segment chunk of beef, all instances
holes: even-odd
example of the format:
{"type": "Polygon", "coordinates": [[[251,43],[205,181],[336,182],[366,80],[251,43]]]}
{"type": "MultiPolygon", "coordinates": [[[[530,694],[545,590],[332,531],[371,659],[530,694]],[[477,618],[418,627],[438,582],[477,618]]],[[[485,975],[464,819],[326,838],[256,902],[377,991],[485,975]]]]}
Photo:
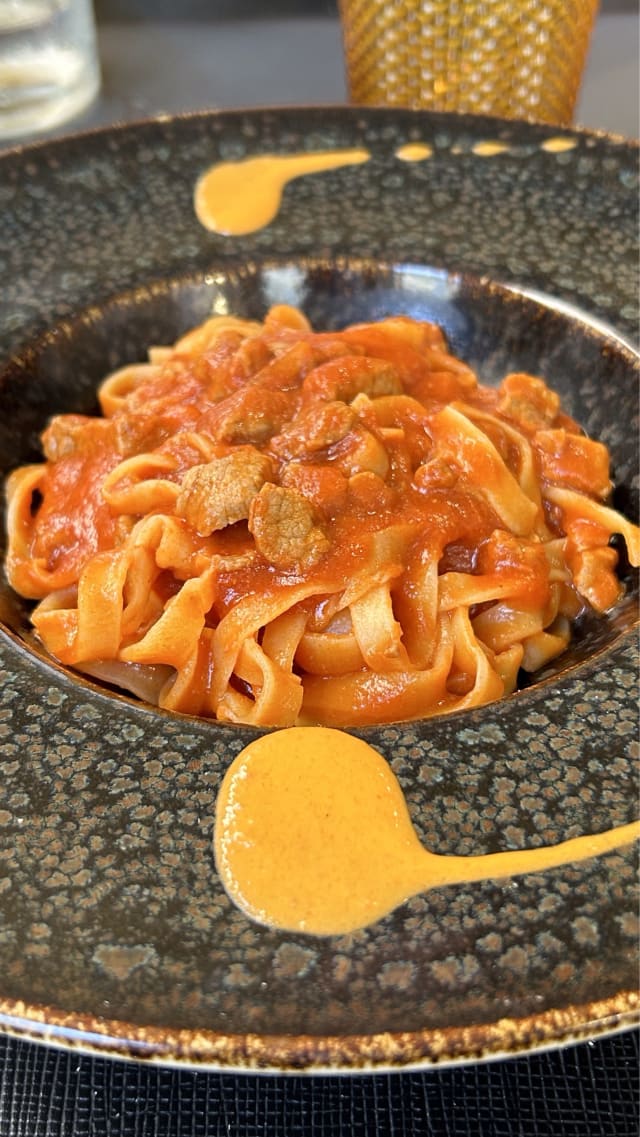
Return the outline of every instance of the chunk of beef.
{"type": "Polygon", "coordinates": [[[315,563],[329,547],[329,541],[316,520],[312,506],[303,496],[294,490],[266,483],[252,500],[248,525],[254,537],[259,553],[277,568],[290,569],[307,567],[315,563]]]}
{"type": "Polygon", "coordinates": [[[314,404],[300,412],[291,423],[287,424],[278,435],[271,439],[270,450],[287,459],[300,458],[329,447],[346,436],[355,421],[355,412],[348,406],[339,400],[326,403],[314,404]]]}
{"type": "Polygon", "coordinates": [[[534,437],[536,456],[542,477],[559,485],[568,487],[584,493],[593,493],[605,500],[612,490],[609,468],[609,455],[605,445],[584,435],[568,432],[563,428],[537,431],[534,437]]]}
{"type": "Polygon", "coordinates": [[[548,387],[543,380],[525,373],[511,373],[505,377],[500,385],[500,398],[498,402],[498,410],[518,424],[525,431],[549,426],[553,424],[560,409],[560,400],[558,395],[548,387]]]}
{"type": "Polygon", "coordinates": [[[303,383],[304,402],[319,400],[340,400],[348,404],[361,392],[372,398],[394,394],[401,394],[403,390],[402,383],[392,364],[385,360],[359,356],[339,357],[322,364],[310,371],[303,383]]]}
{"type": "Polygon", "coordinates": [[[252,500],[273,474],[273,466],[268,456],[248,445],[238,447],[229,454],[189,469],[184,476],[176,503],[176,513],[184,518],[192,528],[202,535],[207,535],[248,517],[252,500]]]}
{"type": "Polygon", "coordinates": [[[214,406],[202,420],[201,427],[217,441],[230,444],[251,443],[257,446],[262,445],[286,423],[290,420],[296,409],[297,397],[294,391],[273,391],[258,385],[250,385],[244,387],[214,406]]]}
{"type": "Polygon", "coordinates": [[[42,444],[45,457],[52,462],[76,455],[91,453],[100,442],[109,440],[113,433],[113,427],[110,420],[70,413],[55,416],[50,421],[42,436],[42,444]]]}

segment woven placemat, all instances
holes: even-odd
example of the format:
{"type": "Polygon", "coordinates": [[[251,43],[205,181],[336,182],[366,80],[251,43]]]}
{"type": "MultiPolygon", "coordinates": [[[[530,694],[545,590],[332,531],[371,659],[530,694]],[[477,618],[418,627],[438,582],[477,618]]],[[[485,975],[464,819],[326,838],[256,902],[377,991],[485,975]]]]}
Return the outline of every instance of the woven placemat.
{"type": "Polygon", "coordinates": [[[362,1076],[285,1077],[215,1074],[88,1057],[13,1039],[0,1038],[0,1137],[303,1137],[325,1137],[342,1133],[357,1137],[472,1137],[585,1137],[638,1137],[640,1126],[640,1032],[632,1031],[610,1038],[517,1059],[417,1073],[362,1076]]]}

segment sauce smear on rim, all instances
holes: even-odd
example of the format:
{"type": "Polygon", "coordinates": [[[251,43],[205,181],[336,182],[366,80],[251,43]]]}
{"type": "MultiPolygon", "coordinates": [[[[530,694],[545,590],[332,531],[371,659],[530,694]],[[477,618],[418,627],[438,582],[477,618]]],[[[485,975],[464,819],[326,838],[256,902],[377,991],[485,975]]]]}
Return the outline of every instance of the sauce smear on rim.
{"type": "Polygon", "coordinates": [[[224,777],[217,802],[214,842],[216,865],[230,899],[253,920],[275,928],[317,935],[344,934],[376,922],[413,895],[438,887],[537,872],[603,854],[640,838],[640,821],[551,846],[474,856],[436,855],[423,847],[414,830],[401,787],[386,760],[364,741],[346,733],[325,727],[294,727],[264,735],[250,743],[236,758],[224,777]]]}
{"type": "Polygon", "coordinates": [[[212,165],[199,179],[195,187],[194,206],[197,218],[205,228],[224,235],[238,236],[259,230],[271,222],[277,214],[284,189],[288,182],[303,175],[366,162],[371,154],[364,148],[353,148],[330,151],[303,152],[287,155],[262,155],[237,161],[222,162],[212,165]]]}

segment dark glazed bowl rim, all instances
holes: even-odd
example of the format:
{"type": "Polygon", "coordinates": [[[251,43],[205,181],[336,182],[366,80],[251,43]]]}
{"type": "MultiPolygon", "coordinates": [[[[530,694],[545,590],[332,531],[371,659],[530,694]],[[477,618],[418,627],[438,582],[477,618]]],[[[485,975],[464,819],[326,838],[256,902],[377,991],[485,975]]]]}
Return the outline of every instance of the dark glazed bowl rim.
{"type": "MultiPolygon", "coordinates": [[[[44,280],[36,261],[40,249],[35,212],[0,215],[0,242],[24,273],[24,288],[15,273],[8,275],[6,299],[0,298],[0,350],[4,350],[8,361],[5,371],[46,341],[52,326],[81,319],[82,310],[99,312],[137,290],[170,289],[182,281],[185,268],[175,269],[182,241],[190,250],[188,280],[202,276],[211,266],[225,270],[305,260],[307,253],[300,240],[301,226],[307,225],[318,256],[311,259],[326,265],[389,264],[397,266],[409,263],[449,274],[487,289],[519,290],[529,300],[572,305],[595,326],[586,334],[598,340],[612,332],[612,351],[626,353],[636,366],[635,350],[630,343],[637,325],[631,313],[636,301],[629,266],[630,251],[637,239],[631,231],[632,193],[630,186],[636,166],[637,145],[596,132],[550,128],[537,124],[468,116],[432,115],[423,113],[328,106],[324,108],[272,108],[186,114],[78,134],[53,143],[44,141],[0,154],[0,184],[5,194],[27,176],[40,193],[38,208],[52,238],[57,224],[63,226],[56,249],[61,263],[53,266],[54,284],[44,280]],[[323,182],[303,181],[292,189],[272,230],[237,243],[198,231],[183,210],[174,236],[171,226],[175,221],[174,200],[184,201],[194,175],[217,154],[313,147],[330,138],[338,145],[364,139],[374,153],[367,185],[373,207],[361,195],[362,183],[348,172],[332,174],[323,182]],[[597,248],[586,272],[579,241],[565,241],[566,220],[570,217],[574,236],[586,242],[606,223],[605,198],[617,208],[618,226],[607,232],[615,244],[600,261],[597,248]],[[85,265],[75,253],[73,243],[79,239],[77,216],[95,221],[96,231],[113,233],[114,251],[105,246],[100,267],[88,257],[85,265]],[[435,144],[432,165],[409,170],[393,159],[394,145],[425,136],[435,144]],[[157,243],[140,247],[140,264],[120,257],[122,245],[135,238],[125,230],[133,203],[140,216],[140,223],[157,243]],[[497,137],[508,147],[505,153],[490,159],[473,154],[473,141],[497,137]],[[560,135],[576,145],[566,155],[541,152],[542,142],[560,135]],[[113,179],[104,183],[102,199],[91,198],[96,160],[102,174],[113,172],[113,179]],[[61,212],[59,191],[65,172],[71,171],[68,192],[77,209],[61,212]],[[398,199],[414,211],[408,214],[409,236],[392,211],[398,199]],[[146,180],[142,191],[137,183],[138,162],[145,161],[146,180]],[[472,222],[464,233],[458,223],[463,205],[472,222]],[[167,209],[169,221],[151,215],[159,201],[167,209]],[[492,209],[498,232],[481,230],[492,209]],[[65,290],[55,292],[55,274],[65,273],[65,290]],[[3,305],[11,303],[11,312],[3,330],[3,305]],[[610,271],[613,259],[620,270],[613,278],[610,271]],[[26,289],[38,298],[37,310],[26,289]],[[106,216],[113,206],[115,219],[106,216]],[[332,200],[341,206],[332,212],[332,200]]],[[[433,990],[443,992],[443,1015],[425,1015],[421,1024],[415,1017],[407,1030],[392,1014],[387,1027],[382,1021],[386,1012],[372,1004],[372,1028],[350,1001],[342,1029],[332,1030],[314,1010],[312,987],[336,999],[329,972],[323,969],[331,953],[318,950],[311,983],[294,980],[295,991],[307,992],[304,1022],[294,1018],[271,1029],[267,1017],[277,1004],[258,1007],[251,975],[245,975],[249,986],[236,992],[224,984],[229,974],[225,971],[212,999],[207,993],[208,971],[197,977],[191,994],[203,998],[203,1009],[188,1022],[167,996],[163,959],[149,967],[149,983],[156,984],[146,1002],[136,992],[147,980],[142,969],[121,983],[97,969],[92,953],[95,942],[106,934],[101,911],[88,905],[86,920],[93,937],[86,949],[70,944],[95,984],[87,993],[71,985],[64,975],[65,960],[56,956],[50,966],[60,963],[62,978],[48,989],[23,980],[0,991],[0,1028],[6,1032],[80,1050],[212,1070],[343,1071],[400,1070],[514,1055],[625,1029],[638,1021],[638,998],[618,956],[610,964],[608,942],[602,941],[601,957],[587,945],[566,958],[588,961],[593,980],[591,985],[558,986],[552,975],[540,981],[540,1008],[534,1010],[528,993],[517,986],[521,979],[518,963],[509,971],[507,947],[495,960],[495,968],[504,968],[506,987],[496,982],[496,993],[515,991],[515,998],[503,1005],[480,984],[474,988],[472,970],[477,963],[481,977],[491,974],[485,958],[463,946],[465,919],[475,920],[475,935],[488,940],[493,917],[491,892],[481,898],[487,918],[458,910],[452,899],[451,914],[445,913],[450,941],[440,949],[429,943],[429,949],[444,978],[433,981],[433,990]],[[468,989],[479,1004],[467,1022],[446,1017],[451,1004],[462,1005],[468,989]],[[462,960],[460,996],[446,985],[453,966],[462,960]],[[231,1010],[230,1025],[216,1017],[218,1005],[231,1010]],[[608,987],[599,986],[604,967],[611,967],[612,980],[608,987]],[[161,1007],[161,1018],[153,1015],[153,999],[161,1007]],[[106,1005],[115,992],[121,1003],[106,1005]],[[463,968],[470,967],[471,980],[463,968]],[[253,1010],[260,1018],[251,1020],[253,1010]]],[[[575,759],[562,757],[574,738],[565,738],[565,709],[579,688],[586,707],[579,722],[586,758],[598,765],[598,754],[616,755],[628,744],[615,728],[593,727],[598,708],[611,696],[613,708],[628,707],[632,698],[616,686],[618,676],[626,677],[637,662],[634,626],[638,613],[627,613],[630,618],[613,643],[599,648],[596,655],[510,698],[488,716],[462,711],[448,729],[442,718],[418,740],[421,757],[435,778],[444,777],[442,794],[456,795],[456,785],[447,779],[447,746],[468,747],[470,771],[475,778],[474,754],[494,759],[504,779],[512,775],[521,748],[534,744],[510,733],[514,723],[534,741],[536,730],[548,740],[550,770],[562,773],[575,759]]],[[[11,794],[28,792],[34,783],[51,790],[52,800],[43,802],[48,823],[59,813],[64,854],[65,827],[78,807],[81,832],[92,833],[91,800],[102,802],[99,762],[89,767],[96,786],[87,800],[73,790],[71,776],[63,763],[49,767],[34,751],[23,755],[15,770],[7,748],[0,746],[0,760],[7,777],[0,803],[11,816],[9,825],[0,826],[0,844],[7,842],[10,870],[18,884],[30,868],[36,878],[41,850],[35,826],[39,816],[32,812],[33,830],[21,830],[11,794]],[[57,796],[52,770],[64,785],[57,796]]],[[[107,709],[117,704],[133,738],[128,755],[132,772],[122,790],[109,784],[109,802],[117,812],[137,792],[139,777],[144,770],[142,743],[135,742],[136,731],[149,737],[153,723],[167,733],[167,746],[177,746],[176,737],[196,740],[184,756],[199,762],[202,750],[209,752],[209,740],[221,727],[213,723],[213,730],[185,716],[165,716],[121,696],[111,696],[87,681],[73,684],[77,709],[94,716],[89,742],[98,748],[96,757],[114,755],[123,741],[116,723],[114,742],[104,742],[99,732],[109,729],[107,709]]],[[[623,889],[626,855],[607,869],[569,873],[559,881],[579,894],[578,906],[564,919],[564,933],[553,923],[537,924],[533,906],[539,894],[532,885],[521,889],[529,898],[520,943],[531,949],[531,960],[523,965],[522,976],[553,965],[555,947],[536,948],[534,938],[560,936],[563,951],[576,946],[569,929],[573,919],[579,935],[598,934],[598,922],[625,912],[629,898],[623,889]],[[615,886],[610,902],[606,894],[608,884],[615,886]]],[[[12,704],[0,694],[0,713],[16,717],[18,737],[33,725],[22,709],[34,685],[36,703],[53,694],[63,707],[70,685],[67,670],[32,654],[11,630],[0,633],[0,654],[18,665],[9,679],[16,696],[12,704]]],[[[388,928],[389,950],[373,936],[360,945],[341,947],[343,958],[365,968],[369,959],[382,961],[375,978],[361,980],[369,1001],[382,997],[378,976],[387,977],[402,938],[403,923],[388,928]]],[[[421,805],[420,788],[406,773],[406,760],[402,755],[404,723],[399,723],[384,738],[383,745],[421,805]]],[[[18,948],[11,960],[19,975],[34,945],[19,919],[15,926],[18,948]]],[[[52,760],[68,722],[78,722],[64,709],[52,715],[52,760]]],[[[163,768],[150,793],[154,809],[166,803],[163,768]]],[[[620,791],[610,807],[614,818],[632,806],[623,804],[624,770],[618,783],[608,782],[620,791]]],[[[267,964],[291,946],[272,936],[268,941],[267,964]]],[[[161,930],[151,923],[132,927],[131,942],[144,943],[144,934],[161,930]]],[[[401,960],[412,959],[427,986],[434,972],[408,951],[401,960]]],[[[116,862],[116,878],[135,890],[135,878],[127,876],[126,865],[116,862]]],[[[185,952],[196,940],[191,923],[178,926],[185,935],[185,952]]],[[[65,904],[74,892],[63,882],[54,895],[65,904]]],[[[296,955],[286,955],[286,961],[306,959],[304,945],[294,944],[296,955]]],[[[235,746],[242,734],[232,727],[222,732],[235,746]]],[[[48,919],[56,943],[63,934],[54,917],[48,919]]],[[[485,786],[480,766],[469,793],[485,786]]],[[[210,769],[214,781],[223,758],[216,753],[210,769]]],[[[461,815],[472,828],[472,837],[484,848],[477,829],[467,815],[461,815]]],[[[275,974],[272,999],[286,990],[275,974]]],[[[346,1001],[352,1000],[356,984],[339,990],[346,1001]]],[[[513,808],[518,809],[517,791],[506,788],[513,808]]],[[[398,1006],[410,1005],[400,986],[397,992],[398,1006]]],[[[541,893],[548,901],[558,895],[551,886],[541,893]]],[[[89,865],[93,880],[103,880],[94,865],[89,865]]],[[[208,788],[200,765],[198,786],[208,788]]],[[[454,809],[464,803],[466,790],[461,790],[454,809]]],[[[43,901],[48,897],[38,881],[36,891],[43,901]]],[[[420,921],[427,920],[426,909],[417,906],[420,921]]],[[[378,728],[355,732],[371,738],[378,728]]],[[[580,823],[582,806],[578,802],[574,823],[580,823]]],[[[602,803],[596,799],[592,810],[603,813],[602,803]]],[[[393,1013],[396,995],[386,997],[393,1013]]],[[[224,921],[210,921],[218,932],[224,921]]],[[[424,998],[423,987],[416,989],[416,998],[424,998]]],[[[553,824],[553,809],[548,809],[548,824],[553,824]]],[[[3,958],[11,959],[11,952],[2,948],[3,958]]],[[[214,908],[224,902],[214,895],[214,908]]],[[[507,937],[506,916],[501,925],[507,937]]],[[[253,938],[258,947],[266,941],[253,938]]],[[[20,895],[30,905],[25,890],[20,895]]],[[[441,907],[433,910],[442,919],[441,907]]]]}

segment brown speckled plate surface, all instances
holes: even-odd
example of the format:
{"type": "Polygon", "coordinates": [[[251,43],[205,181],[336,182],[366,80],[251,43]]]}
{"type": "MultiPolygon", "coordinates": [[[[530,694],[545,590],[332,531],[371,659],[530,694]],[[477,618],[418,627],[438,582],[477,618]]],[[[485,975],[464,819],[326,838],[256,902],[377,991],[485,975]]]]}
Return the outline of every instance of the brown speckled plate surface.
{"type": "MultiPolygon", "coordinates": [[[[632,144],[605,136],[478,118],[329,107],[202,114],[112,129],[0,154],[0,452],[3,471],[37,456],[37,435],[52,411],[94,409],[96,384],[111,366],[142,355],[149,342],[168,341],[212,307],[259,316],[273,299],[299,302],[319,326],[403,311],[442,321],[453,345],[490,382],[515,366],[544,373],[582,424],[611,447],[618,505],[632,515],[637,506],[637,359],[628,345],[637,332],[638,151],[632,144]],[[291,182],[273,224],[239,239],[206,233],[194,216],[191,193],[199,173],[217,159],[356,145],[370,149],[371,161],[291,182]],[[420,162],[399,161],[395,151],[409,140],[429,143],[433,156],[420,162]]],[[[638,879],[633,848],[538,875],[433,891],[358,934],[319,940],[254,926],[229,903],[216,877],[211,850],[213,808],[222,772],[255,731],[165,715],[71,677],[23,643],[25,610],[3,584],[0,609],[0,1028],[69,1046],[217,1069],[336,1070],[406,1067],[514,1053],[623,1028],[636,1020],[638,879]]],[[[419,836],[432,851],[470,854],[547,843],[629,822],[637,812],[637,580],[625,570],[628,596],[614,616],[583,625],[569,654],[528,689],[490,707],[432,720],[359,732],[388,758],[402,783],[419,836]]]]}

